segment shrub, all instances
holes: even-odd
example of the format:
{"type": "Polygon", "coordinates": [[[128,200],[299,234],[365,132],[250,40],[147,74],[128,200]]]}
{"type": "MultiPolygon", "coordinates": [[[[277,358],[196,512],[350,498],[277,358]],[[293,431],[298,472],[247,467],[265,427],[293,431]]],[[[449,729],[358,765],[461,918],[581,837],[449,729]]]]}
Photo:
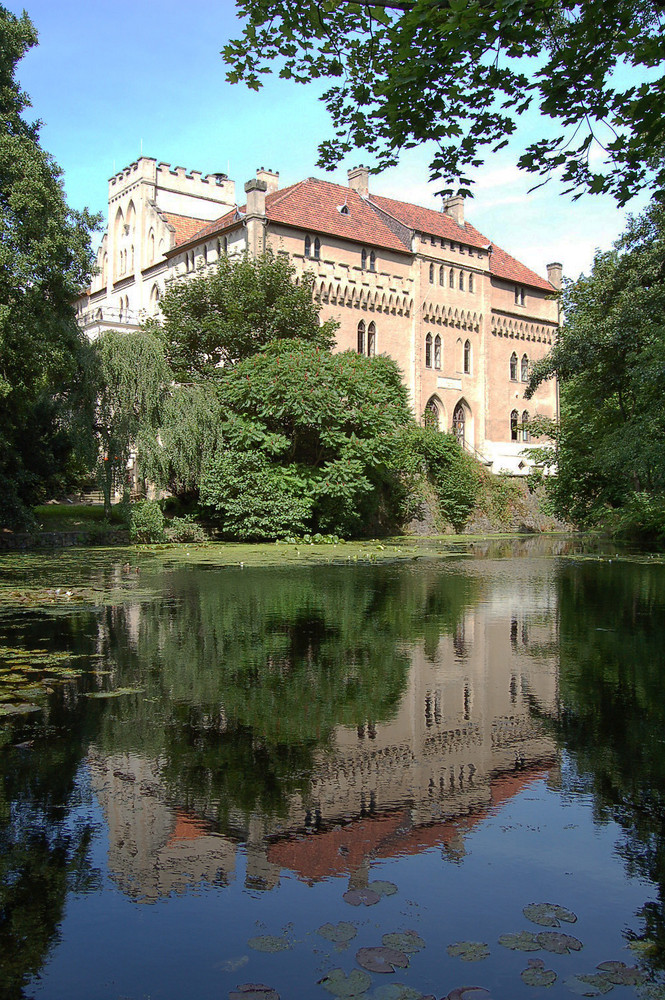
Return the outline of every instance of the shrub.
{"type": "Polygon", "coordinates": [[[129,517],[130,540],[134,543],[151,543],[164,541],[164,517],[160,505],[155,501],[142,501],[131,505],[129,517]]]}
{"type": "Polygon", "coordinates": [[[164,533],[167,540],[171,542],[186,543],[200,543],[208,540],[208,535],[202,526],[197,522],[192,515],[186,515],[181,517],[175,515],[166,527],[164,533]]]}
{"type": "Polygon", "coordinates": [[[295,468],[273,465],[262,452],[227,451],[216,456],[204,471],[200,492],[201,503],[215,511],[223,535],[248,541],[273,540],[306,533],[311,520],[313,505],[308,479],[295,468]]]}

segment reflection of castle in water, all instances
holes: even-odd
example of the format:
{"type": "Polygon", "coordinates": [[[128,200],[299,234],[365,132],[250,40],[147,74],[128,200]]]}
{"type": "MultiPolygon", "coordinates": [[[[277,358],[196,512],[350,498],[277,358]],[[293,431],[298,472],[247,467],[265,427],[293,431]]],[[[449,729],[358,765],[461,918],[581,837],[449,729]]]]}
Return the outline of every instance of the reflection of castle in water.
{"type": "Polygon", "coordinates": [[[367,720],[356,728],[337,726],[330,745],[318,751],[307,792],[290,796],[287,815],[278,820],[258,813],[228,812],[224,834],[218,832],[217,809],[201,796],[180,808],[167,800],[158,762],[131,753],[102,757],[92,751],[89,760],[93,785],[108,820],[110,843],[108,865],[124,892],[148,900],[204,882],[222,884],[234,876],[237,849],[243,844],[247,855],[247,884],[255,889],[275,886],[284,867],[310,882],[335,875],[350,874],[352,884],[363,884],[371,860],[440,847],[453,859],[463,856],[465,833],[501,803],[519,793],[530,782],[549,775],[556,764],[556,747],[539,720],[556,709],[558,675],[553,651],[557,618],[549,594],[515,593],[514,580],[509,594],[469,610],[452,635],[407,649],[411,662],[407,685],[393,719],[386,721],[367,720]]]}

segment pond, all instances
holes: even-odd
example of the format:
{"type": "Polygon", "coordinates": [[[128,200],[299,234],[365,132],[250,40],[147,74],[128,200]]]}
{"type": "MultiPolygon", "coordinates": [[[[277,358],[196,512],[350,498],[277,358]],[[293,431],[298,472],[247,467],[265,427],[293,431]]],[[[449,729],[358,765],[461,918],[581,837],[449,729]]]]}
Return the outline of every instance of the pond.
{"type": "Polygon", "coordinates": [[[51,1000],[277,1000],[360,996],[366,1000],[511,1000],[581,996],[665,998],[665,564],[578,539],[506,541],[274,549],[269,565],[259,549],[212,547],[195,551],[89,551],[3,556],[0,567],[0,997],[51,1000]]]}

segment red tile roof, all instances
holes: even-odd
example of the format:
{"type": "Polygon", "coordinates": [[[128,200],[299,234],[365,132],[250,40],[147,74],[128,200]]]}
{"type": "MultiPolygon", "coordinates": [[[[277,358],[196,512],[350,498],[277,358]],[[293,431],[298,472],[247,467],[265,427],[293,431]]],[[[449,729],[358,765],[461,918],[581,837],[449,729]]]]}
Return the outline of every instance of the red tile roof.
{"type": "Polygon", "coordinates": [[[370,201],[394,217],[404,225],[418,232],[436,236],[472,247],[487,249],[490,241],[466,221],[462,227],[450,216],[443,212],[371,194],[370,201]]]}
{"type": "MultiPolygon", "coordinates": [[[[551,292],[555,290],[550,283],[497,246],[466,221],[462,227],[450,216],[443,212],[377,195],[364,199],[349,187],[313,178],[309,178],[290,186],[266,195],[266,215],[269,221],[311,232],[340,237],[354,242],[409,253],[413,250],[389,225],[381,213],[385,213],[407,229],[480,249],[491,247],[490,271],[495,277],[551,292]],[[338,211],[344,204],[348,209],[348,214],[338,211]]],[[[238,221],[238,213],[244,213],[245,205],[198,229],[182,229],[185,238],[176,237],[176,245],[201,240],[230,228],[238,221]]],[[[168,216],[169,221],[179,219],[183,224],[196,222],[182,217],[168,216]]]]}
{"type": "Polygon", "coordinates": [[[201,229],[204,220],[192,218],[161,211],[160,214],[175,230],[176,236],[176,246],[189,242],[201,229]]]}
{"type": "Polygon", "coordinates": [[[550,292],[555,292],[554,288],[549,281],[541,277],[514,258],[500,247],[493,245],[490,257],[490,273],[496,277],[523,285],[534,287],[550,292]]]}

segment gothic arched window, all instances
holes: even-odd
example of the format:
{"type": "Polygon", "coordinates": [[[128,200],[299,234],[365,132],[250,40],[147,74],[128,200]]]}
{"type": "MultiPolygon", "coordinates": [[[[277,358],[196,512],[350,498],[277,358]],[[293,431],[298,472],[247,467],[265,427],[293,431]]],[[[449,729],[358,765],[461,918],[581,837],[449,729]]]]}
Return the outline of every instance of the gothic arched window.
{"type": "Polygon", "coordinates": [[[514,351],[510,357],[509,370],[510,368],[510,379],[513,381],[517,381],[518,361],[517,355],[514,351]]]}
{"type": "Polygon", "coordinates": [[[365,324],[363,320],[358,323],[357,334],[357,352],[364,355],[365,351],[365,324]]]}
{"type": "Polygon", "coordinates": [[[440,335],[437,334],[434,341],[434,368],[440,370],[442,366],[442,344],[440,335]]]}
{"type": "Polygon", "coordinates": [[[425,340],[425,365],[428,369],[432,367],[432,337],[431,333],[427,333],[425,340]]]}

